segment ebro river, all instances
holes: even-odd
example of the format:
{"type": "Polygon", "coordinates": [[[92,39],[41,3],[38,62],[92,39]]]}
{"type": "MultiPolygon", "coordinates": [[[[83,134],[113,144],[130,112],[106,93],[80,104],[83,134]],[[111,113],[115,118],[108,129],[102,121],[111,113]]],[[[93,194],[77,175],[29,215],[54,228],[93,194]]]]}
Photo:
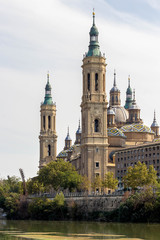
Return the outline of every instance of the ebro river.
{"type": "Polygon", "coordinates": [[[113,239],[118,240],[160,240],[160,224],[148,224],[112,223],[90,222],[55,221],[16,221],[0,220],[0,240],[53,240],[86,240],[105,239],[109,240],[113,239]]]}

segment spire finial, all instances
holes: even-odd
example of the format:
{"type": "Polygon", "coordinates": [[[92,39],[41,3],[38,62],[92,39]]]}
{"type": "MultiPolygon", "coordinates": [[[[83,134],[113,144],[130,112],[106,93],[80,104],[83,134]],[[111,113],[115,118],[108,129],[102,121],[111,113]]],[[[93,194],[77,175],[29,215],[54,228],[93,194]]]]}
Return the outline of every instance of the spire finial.
{"type": "Polygon", "coordinates": [[[154,121],[156,121],[156,112],[154,108],[154,121]]]}
{"type": "Polygon", "coordinates": [[[115,88],[116,84],[116,70],[114,68],[114,83],[113,85],[115,88]]]}
{"type": "Polygon", "coordinates": [[[93,7],[93,14],[92,12],[93,16],[93,27],[95,24],[95,9],[93,7]]]}
{"type": "Polygon", "coordinates": [[[49,70],[47,73],[47,83],[49,83],[49,70]]]}
{"type": "Polygon", "coordinates": [[[80,129],[80,118],[79,120],[79,124],[78,128],[80,129]]]}
{"type": "Polygon", "coordinates": [[[128,88],[130,88],[130,75],[128,75],[128,88]]]}
{"type": "Polygon", "coordinates": [[[69,127],[68,125],[68,130],[67,134],[69,137],[69,127]]]}

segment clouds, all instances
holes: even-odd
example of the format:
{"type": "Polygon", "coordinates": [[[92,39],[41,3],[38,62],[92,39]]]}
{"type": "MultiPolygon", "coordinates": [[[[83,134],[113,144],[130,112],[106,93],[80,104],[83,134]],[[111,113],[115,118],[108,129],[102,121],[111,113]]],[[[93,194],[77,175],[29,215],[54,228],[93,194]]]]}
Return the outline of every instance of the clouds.
{"type": "MultiPolygon", "coordinates": [[[[30,3],[23,0],[0,0],[0,74],[1,78],[0,85],[0,101],[1,111],[0,140],[1,144],[0,149],[0,159],[1,163],[0,176],[12,175],[17,173],[17,169],[23,168],[27,176],[34,176],[38,170],[39,152],[39,139],[38,141],[40,116],[39,117],[40,103],[44,98],[44,90],[46,82],[46,74],[49,69],[52,88],[53,101],[56,101],[57,107],[57,118],[58,152],[63,148],[68,125],[70,126],[70,134],[74,142],[75,133],[78,127],[78,123],[80,116],[80,108],[82,89],[82,78],[81,67],[83,54],[88,50],[89,38],[89,31],[92,24],[92,20],[91,11],[94,6],[96,10],[96,22],[99,32],[99,39],[101,51],[106,53],[107,69],[106,89],[108,94],[113,82],[113,71],[115,67],[117,71],[117,83],[121,93],[122,105],[124,105],[128,74],[131,74],[131,86],[136,88],[136,95],[137,103],[142,109],[142,116],[146,124],[150,125],[153,117],[153,108],[159,109],[160,105],[158,99],[159,92],[160,60],[160,50],[159,46],[160,38],[160,27],[157,23],[159,19],[156,19],[156,24],[143,17],[136,8],[128,11],[130,6],[121,4],[121,8],[112,1],[98,0],[94,1],[90,0],[86,1],[82,0],[48,0],[44,1],[40,0],[34,0],[30,3]]],[[[160,119],[160,113],[157,109],[157,119],[160,119]]],[[[151,14],[154,9],[150,8],[151,14]]],[[[135,1],[130,1],[133,5],[135,1]]]]}

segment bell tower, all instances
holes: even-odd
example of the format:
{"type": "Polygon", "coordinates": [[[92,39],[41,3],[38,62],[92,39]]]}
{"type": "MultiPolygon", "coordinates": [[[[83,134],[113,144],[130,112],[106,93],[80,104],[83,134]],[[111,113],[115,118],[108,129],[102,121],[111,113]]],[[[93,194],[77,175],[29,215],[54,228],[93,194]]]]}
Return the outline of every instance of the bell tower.
{"type": "Polygon", "coordinates": [[[90,184],[96,176],[103,178],[107,170],[108,154],[108,147],[107,124],[107,103],[105,86],[106,72],[106,68],[105,57],[101,55],[98,39],[98,30],[95,24],[95,14],[93,11],[93,24],[90,30],[90,39],[89,50],[85,55],[83,59],[83,63],[82,67],[83,73],[83,90],[81,107],[82,119],[81,149],[80,174],[85,175],[89,178],[90,184]]]}
{"type": "Polygon", "coordinates": [[[56,160],[57,150],[57,144],[56,125],[56,105],[57,104],[53,103],[51,93],[51,86],[49,82],[49,72],[47,75],[47,83],[45,89],[45,97],[44,101],[41,105],[41,111],[40,109],[41,115],[41,128],[39,137],[40,143],[40,155],[39,168],[41,168],[45,165],[52,161],[56,160]]]}

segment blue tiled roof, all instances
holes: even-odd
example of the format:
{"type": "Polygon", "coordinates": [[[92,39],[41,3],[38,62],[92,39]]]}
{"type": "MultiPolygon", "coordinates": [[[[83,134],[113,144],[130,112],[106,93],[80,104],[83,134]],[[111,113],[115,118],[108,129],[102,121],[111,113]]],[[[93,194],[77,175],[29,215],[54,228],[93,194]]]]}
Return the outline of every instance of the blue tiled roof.
{"type": "Polygon", "coordinates": [[[107,128],[108,136],[119,136],[125,138],[126,138],[126,137],[123,132],[119,129],[115,127],[111,128],[107,128]]]}

